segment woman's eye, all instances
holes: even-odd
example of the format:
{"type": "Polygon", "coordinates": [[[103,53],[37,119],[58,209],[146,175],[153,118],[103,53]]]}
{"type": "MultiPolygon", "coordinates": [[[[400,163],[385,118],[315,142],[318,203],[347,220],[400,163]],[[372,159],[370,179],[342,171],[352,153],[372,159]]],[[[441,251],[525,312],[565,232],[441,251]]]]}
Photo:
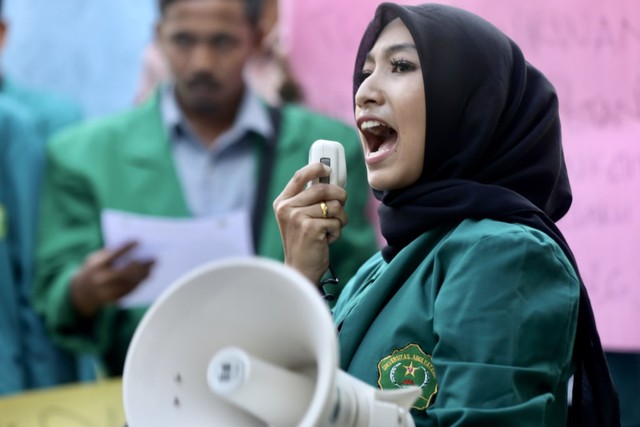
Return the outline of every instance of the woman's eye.
{"type": "Polygon", "coordinates": [[[398,72],[400,73],[414,71],[416,68],[414,64],[405,60],[392,60],[391,62],[392,68],[392,72],[398,72]]]}

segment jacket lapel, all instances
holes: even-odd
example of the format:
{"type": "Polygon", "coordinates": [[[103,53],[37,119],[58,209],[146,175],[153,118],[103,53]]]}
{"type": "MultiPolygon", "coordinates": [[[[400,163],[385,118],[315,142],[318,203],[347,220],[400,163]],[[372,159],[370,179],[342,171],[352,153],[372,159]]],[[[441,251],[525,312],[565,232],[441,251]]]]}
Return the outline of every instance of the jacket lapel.
{"type": "Polygon", "coordinates": [[[160,96],[158,91],[154,97],[139,108],[125,131],[127,143],[123,146],[123,172],[126,176],[126,180],[130,185],[131,203],[136,211],[140,213],[178,217],[190,216],[173,159],[170,140],[161,117],[160,108],[160,96]]]}
{"type": "Polygon", "coordinates": [[[404,249],[394,258],[389,266],[378,276],[374,280],[353,309],[348,312],[341,325],[339,333],[340,339],[340,366],[344,369],[348,368],[353,358],[378,315],[398,291],[410,278],[416,271],[420,264],[426,262],[433,248],[438,245],[443,236],[450,231],[447,227],[442,227],[422,235],[404,249]]]}

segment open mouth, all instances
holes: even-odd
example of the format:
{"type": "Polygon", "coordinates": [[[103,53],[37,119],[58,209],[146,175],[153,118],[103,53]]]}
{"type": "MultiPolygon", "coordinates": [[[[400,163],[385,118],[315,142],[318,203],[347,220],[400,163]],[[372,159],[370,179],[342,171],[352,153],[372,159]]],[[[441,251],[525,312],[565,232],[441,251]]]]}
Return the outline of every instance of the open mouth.
{"type": "Polygon", "coordinates": [[[396,130],[386,124],[376,120],[364,120],[360,125],[360,129],[366,140],[368,147],[368,156],[378,155],[393,149],[397,141],[397,134],[396,130]]]}

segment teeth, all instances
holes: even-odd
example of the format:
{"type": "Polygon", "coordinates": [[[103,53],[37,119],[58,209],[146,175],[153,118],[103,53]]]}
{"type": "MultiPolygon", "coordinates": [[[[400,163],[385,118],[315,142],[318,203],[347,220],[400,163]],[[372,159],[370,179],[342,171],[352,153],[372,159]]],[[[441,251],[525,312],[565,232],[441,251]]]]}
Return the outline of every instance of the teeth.
{"type": "Polygon", "coordinates": [[[376,154],[381,153],[383,153],[389,151],[389,148],[382,148],[382,147],[376,151],[369,152],[368,155],[369,157],[376,154]]]}
{"type": "Polygon", "coordinates": [[[366,120],[360,123],[360,130],[370,135],[374,135],[376,137],[368,142],[370,151],[367,156],[378,155],[390,151],[393,147],[386,143],[386,140],[394,135],[396,131],[389,126],[377,120],[371,119],[373,120],[366,120]]]}
{"type": "Polygon", "coordinates": [[[361,126],[361,130],[375,135],[383,137],[387,137],[393,133],[393,129],[390,127],[377,121],[368,121],[364,122],[361,126]]]}
{"type": "Polygon", "coordinates": [[[382,123],[378,121],[374,120],[366,120],[368,121],[364,121],[361,125],[361,129],[365,130],[380,126],[387,126],[382,123]]]}

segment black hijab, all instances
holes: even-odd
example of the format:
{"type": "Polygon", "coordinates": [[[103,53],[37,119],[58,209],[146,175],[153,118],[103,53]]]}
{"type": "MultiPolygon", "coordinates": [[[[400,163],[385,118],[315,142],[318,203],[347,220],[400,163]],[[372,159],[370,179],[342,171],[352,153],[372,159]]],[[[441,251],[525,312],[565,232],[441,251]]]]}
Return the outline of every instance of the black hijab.
{"type": "MultiPolygon", "coordinates": [[[[398,190],[373,192],[380,201],[379,212],[381,231],[388,243],[381,253],[388,262],[403,248],[424,232],[444,223],[456,223],[468,218],[486,218],[527,225],[546,233],[559,244],[579,275],[573,254],[555,223],[567,213],[572,197],[563,154],[556,93],[549,81],[525,60],[519,47],[496,27],[476,15],[453,7],[434,4],[407,7],[384,2],[378,8],[361,41],[356,60],[354,79],[354,96],[361,82],[360,77],[365,59],[383,28],[395,18],[400,18],[409,30],[417,48],[425,87],[427,126],[424,164],[422,174],[414,184],[398,190]]],[[[582,426],[620,426],[618,402],[601,345],[587,292],[581,280],[578,327],[574,349],[575,367],[572,424],[582,426]]]]}

